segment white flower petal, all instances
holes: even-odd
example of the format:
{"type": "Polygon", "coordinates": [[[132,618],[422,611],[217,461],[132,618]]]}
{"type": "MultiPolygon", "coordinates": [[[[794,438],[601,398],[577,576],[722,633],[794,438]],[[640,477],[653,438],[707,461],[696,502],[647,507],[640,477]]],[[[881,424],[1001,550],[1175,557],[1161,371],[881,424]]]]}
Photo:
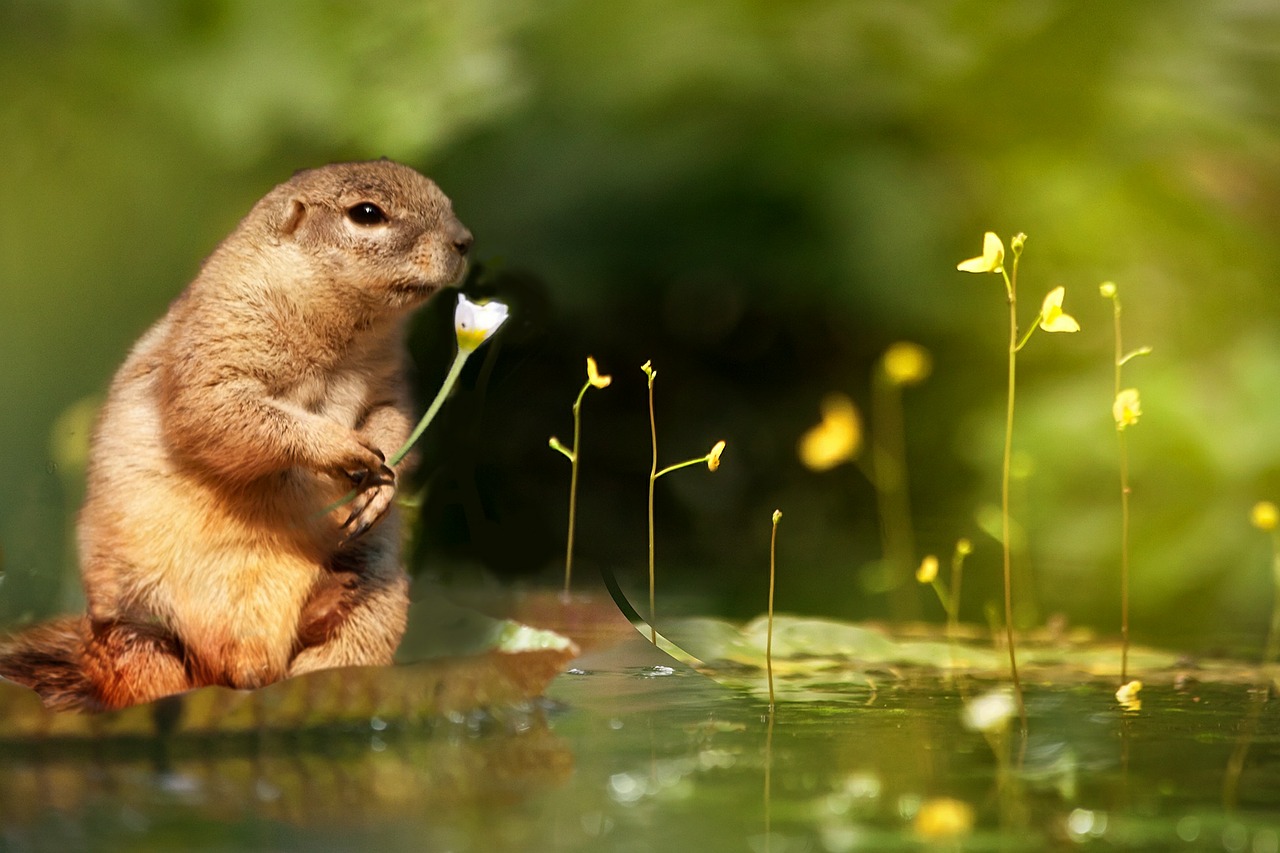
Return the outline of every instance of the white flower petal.
{"type": "Polygon", "coordinates": [[[460,293],[455,311],[455,330],[460,349],[468,351],[475,350],[492,336],[508,317],[509,309],[505,303],[494,301],[479,303],[473,302],[460,293]]]}

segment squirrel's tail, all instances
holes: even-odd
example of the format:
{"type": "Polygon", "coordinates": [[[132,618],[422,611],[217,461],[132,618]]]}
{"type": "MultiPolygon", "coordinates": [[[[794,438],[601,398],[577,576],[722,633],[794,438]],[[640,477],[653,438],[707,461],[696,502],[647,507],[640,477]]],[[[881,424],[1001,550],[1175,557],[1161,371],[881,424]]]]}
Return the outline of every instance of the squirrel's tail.
{"type": "Polygon", "coordinates": [[[87,616],[67,616],[30,627],[13,636],[0,640],[0,676],[33,689],[38,693],[47,707],[54,710],[95,710],[99,708],[98,692],[85,672],[84,656],[87,616]]]}

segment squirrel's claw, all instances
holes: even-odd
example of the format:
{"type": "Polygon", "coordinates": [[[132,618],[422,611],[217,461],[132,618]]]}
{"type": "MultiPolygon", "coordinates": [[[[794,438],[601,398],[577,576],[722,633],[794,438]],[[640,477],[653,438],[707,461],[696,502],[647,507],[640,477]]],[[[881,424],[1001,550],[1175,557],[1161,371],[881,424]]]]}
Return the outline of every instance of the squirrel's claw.
{"type": "Polygon", "coordinates": [[[383,464],[378,471],[365,471],[353,479],[359,492],[351,504],[351,512],[341,527],[346,531],[343,539],[344,544],[355,540],[377,524],[390,508],[396,491],[396,476],[394,471],[383,464]]]}

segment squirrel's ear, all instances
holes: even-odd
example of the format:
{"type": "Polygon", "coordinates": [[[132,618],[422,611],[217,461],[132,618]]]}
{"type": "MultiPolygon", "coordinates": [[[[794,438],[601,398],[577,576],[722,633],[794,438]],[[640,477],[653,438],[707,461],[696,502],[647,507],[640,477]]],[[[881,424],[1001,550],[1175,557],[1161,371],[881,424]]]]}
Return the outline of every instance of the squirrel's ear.
{"type": "Polygon", "coordinates": [[[282,216],[279,222],[279,231],[281,236],[290,236],[298,229],[306,215],[306,207],[301,200],[295,198],[289,200],[281,212],[282,216]]]}

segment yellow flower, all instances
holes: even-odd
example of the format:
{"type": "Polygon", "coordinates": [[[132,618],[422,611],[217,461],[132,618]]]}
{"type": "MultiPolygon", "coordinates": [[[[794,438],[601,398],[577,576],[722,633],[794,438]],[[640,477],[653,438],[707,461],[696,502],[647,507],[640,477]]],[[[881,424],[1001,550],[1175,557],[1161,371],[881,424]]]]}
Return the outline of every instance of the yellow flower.
{"type": "Polygon", "coordinates": [[[1123,430],[1128,426],[1137,424],[1142,413],[1139,394],[1136,388],[1127,388],[1118,393],[1113,403],[1113,414],[1118,430],[1123,430]]]}
{"type": "Polygon", "coordinates": [[[1253,526],[1263,531],[1274,531],[1280,523],[1280,510],[1272,501],[1260,501],[1253,506],[1250,515],[1250,520],[1253,526]]]}
{"type": "Polygon", "coordinates": [[[968,834],[973,830],[975,817],[973,807],[962,801],[950,798],[941,797],[927,800],[922,804],[913,821],[913,831],[919,838],[934,841],[952,840],[968,834]]]}
{"type": "Polygon", "coordinates": [[[1142,704],[1138,695],[1143,687],[1143,683],[1139,680],[1133,680],[1121,686],[1116,692],[1115,696],[1117,701],[1125,711],[1135,712],[1141,710],[1142,704]]]}
{"type": "Polygon", "coordinates": [[[721,440],[715,444],[706,458],[708,469],[713,472],[717,470],[720,464],[720,457],[726,445],[725,441],[721,440]]]}
{"type": "Polygon", "coordinates": [[[1065,288],[1060,286],[1050,291],[1043,300],[1039,323],[1040,327],[1048,332],[1076,332],[1081,329],[1074,317],[1063,312],[1061,307],[1065,292],[1065,288]]]}
{"type": "Polygon", "coordinates": [[[861,438],[861,426],[857,410],[850,398],[843,394],[833,393],[824,398],[821,405],[822,422],[807,431],[801,438],[798,445],[798,454],[803,464],[811,470],[820,471],[828,470],[855,457],[859,449],[861,438]]]}
{"type": "Polygon", "coordinates": [[[596,362],[593,357],[587,356],[587,367],[588,383],[595,388],[600,389],[607,387],[611,382],[612,378],[611,375],[601,375],[598,371],[598,367],[596,362]]]}
{"type": "Polygon", "coordinates": [[[939,562],[936,556],[932,555],[927,555],[922,561],[916,573],[916,578],[919,583],[924,584],[930,584],[936,579],[939,567],[939,562]]]}
{"type": "Polygon", "coordinates": [[[1117,287],[1114,282],[1108,281],[1099,285],[1099,289],[1100,295],[1104,298],[1112,299],[1116,297],[1117,293],[1117,287]]]}
{"type": "Polygon", "coordinates": [[[1003,244],[999,237],[993,232],[985,232],[983,244],[983,255],[963,261],[957,265],[957,270],[975,273],[1002,272],[1005,252],[1003,244]]]}
{"type": "Polygon", "coordinates": [[[772,515],[772,524],[777,525],[781,518],[782,514],[781,510],[775,509],[772,515]]]}
{"type": "Polygon", "coordinates": [[[465,352],[472,352],[490,338],[508,317],[509,310],[506,304],[495,301],[476,304],[460,293],[455,311],[455,328],[459,349],[465,352]]]}
{"type": "Polygon", "coordinates": [[[931,371],[931,356],[926,348],[914,343],[903,341],[889,345],[882,357],[882,364],[884,372],[895,385],[907,386],[919,383],[928,377],[931,371]]]}
{"type": "Polygon", "coordinates": [[[967,538],[962,538],[956,541],[955,550],[956,554],[963,556],[971,555],[973,548],[971,541],[967,538]]]}

